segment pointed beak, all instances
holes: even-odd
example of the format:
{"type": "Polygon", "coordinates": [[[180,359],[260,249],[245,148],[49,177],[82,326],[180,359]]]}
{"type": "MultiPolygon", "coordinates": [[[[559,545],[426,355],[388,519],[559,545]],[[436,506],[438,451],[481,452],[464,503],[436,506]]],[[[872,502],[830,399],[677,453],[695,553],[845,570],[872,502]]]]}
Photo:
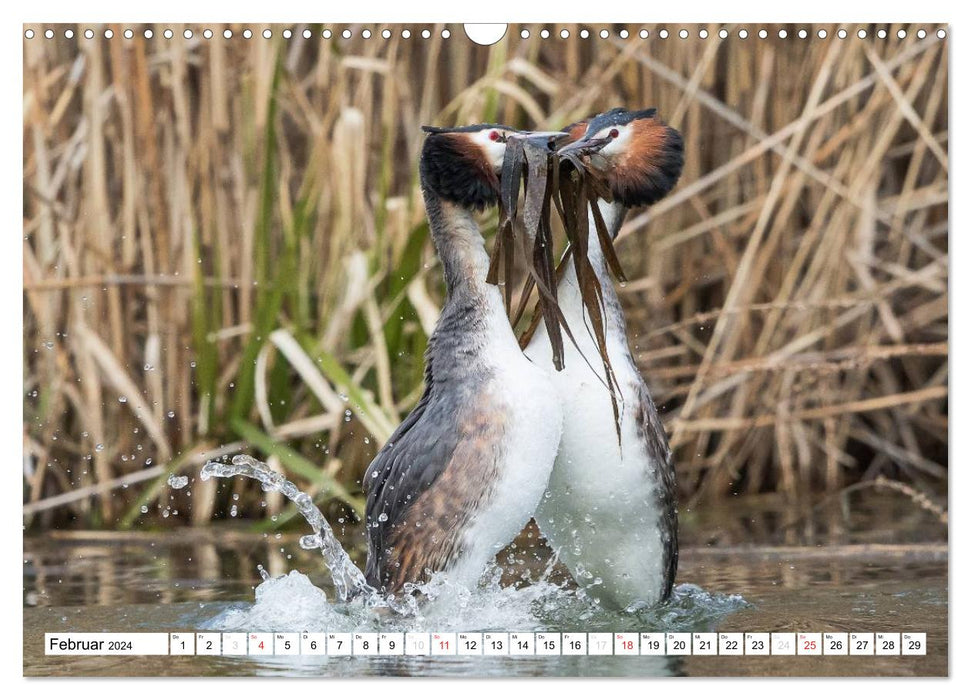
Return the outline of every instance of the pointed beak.
{"type": "Polygon", "coordinates": [[[560,141],[565,138],[569,137],[569,133],[562,131],[532,131],[527,133],[530,138],[548,138],[556,141],[560,141]]]}
{"type": "Polygon", "coordinates": [[[510,135],[510,138],[521,138],[534,147],[546,148],[553,151],[562,143],[569,138],[569,133],[560,131],[531,131],[510,135]]]}
{"type": "Polygon", "coordinates": [[[557,153],[560,157],[571,156],[581,156],[597,152],[609,142],[609,139],[603,138],[591,138],[589,139],[581,139],[560,148],[557,153]]]}

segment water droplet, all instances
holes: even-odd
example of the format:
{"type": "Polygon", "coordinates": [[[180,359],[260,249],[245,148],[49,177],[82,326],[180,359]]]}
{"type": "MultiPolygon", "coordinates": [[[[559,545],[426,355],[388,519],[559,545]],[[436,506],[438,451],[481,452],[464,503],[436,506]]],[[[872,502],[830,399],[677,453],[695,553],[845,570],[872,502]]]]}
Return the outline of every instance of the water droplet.
{"type": "Polygon", "coordinates": [[[378,521],[384,523],[382,522],[387,522],[389,516],[385,513],[381,513],[378,517],[378,521]]]}
{"type": "Polygon", "coordinates": [[[175,417],[175,412],[173,411],[168,411],[166,415],[170,419],[175,417]]]}
{"type": "Polygon", "coordinates": [[[230,512],[230,516],[234,518],[237,517],[238,510],[236,505],[235,504],[231,506],[230,512]]]}
{"type": "Polygon", "coordinates": [[[146,363],[144,366],[144,371],[153,371],[154,369],[154,367],[150,364],[146,363]]]}
{"type": "Polygon", "coordinates": [[[117,400],[121,403],[127,403],[127,398],[124,396],[119,396],[117,400]]]}
{"type": "Polygon", "coordinates": [[[43,344],[46,349],[51,350],[54,348],[54,343],[51,341],[47,341],[43,344]]]}
{"type": "Polygon", "coordinates": [[[173,474],[168,477],[167,483],[170,487],[177,490],[184,488],[188,484],[189,480],[188,476],[180,476],[173,474]]]}
{"type": "Polygon", "coordinates": [[[95,447],[96,452],[100,452],[103,451],[104,447],[104,445],[100,443],[97,443],[95,447]]]}
{"type": "Polygon", "coordinates": [[[321,545],[321,539],[318,535],[315,534],[311,535],[306,535],[300,538],[299,543],[301,548],[309,550],[318,549],[321,545]]]}
{"type": "Polygon", "coordinates": [[[140,512],[143,514],[147,514],[149,509],[147,505],[142,505],[140,508],[140,512]]]}

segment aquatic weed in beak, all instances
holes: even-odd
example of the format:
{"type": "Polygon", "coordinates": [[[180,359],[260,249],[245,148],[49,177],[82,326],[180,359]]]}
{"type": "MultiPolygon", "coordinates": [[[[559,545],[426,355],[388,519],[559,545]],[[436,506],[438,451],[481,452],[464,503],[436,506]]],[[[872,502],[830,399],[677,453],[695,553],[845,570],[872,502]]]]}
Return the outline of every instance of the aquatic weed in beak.
{"type": "MultiPolygon", "coordinates": [[[[610,395],[618,441],[620,437],[620,415],[617,380],[607,351],[603,292],[598,278],[588,256],[589,227],[588,210],[592,215],[599,243],[611,271],[619,280],[626,281],[597,202],[601,199],[612,201],[607,183],[583,163],[581,151],[555,148],[570,135],[565,132],[523,132],[509,136],[500,177],[499,199],[500,217],[495,247],[487,277],[489,283],[498,284],[501,276],[505,283],[504,297],[507,311],[511,313],[516,234],[520,234],[526,257],[527,275],[516,311],[511,314],[511,325],[516,326],[525,312],[534,287],[537,291],[537,299],[531,323],[520,339],[520,346],[525,348],[540,322],[544,323],[550,343],[553,365],[559,372],[564,366],[563,331],[579,352],[579,347],[557,300],[557,286],[569,261],[573,260],[584,306],[604,369],[606,387],[610,395]],[[568,240],[566,251],[558,266],[554,263],[551,212],[554,206],[563,222],[568,240]],[[525,193],[520,211],[520,192],[524,185],[525,193]],[[522,226],[515,226],[521,214],[522,226]]],[[[591,369],[590,359],[580,354],[591,369]]]]}
{"type": "MultiPolygon", "coordinates": [[[[620,281],[626,281],[599,207],[598,200],[610,201],[609,190],[604,181],[586,168],[577,156],[566,156],[569,166],[559,169],[556,193],[558,210],[562,218],[569,242],[561,267],[572,257],[582,301],[602,362],[613,413],[618,444],[621,439],[620,413],[618,400],[619,388],[607,349],[606,338],[605,306],[601,284],[589,257],[589,211],[592,215],[600,248],[611,271],[620,281]]],[[[528,341],[528,337],[520,341],[523,348],[528,341]]]]}
{"type": "Polygon", "coordinates": [[[500,220],[496,245],[487,280],[497,285],[501,263],[506,286],[505,297],[507,311],[511,311],[512,299],[511,281],[513,273],[515,235],[521,185],[526,185],[522,213],[523,225],[521,229],[523,248],[526,252],[527,277],[515,319],[520,318],[534,285],[538,291],[536,318],[544,320],[553,350],[553,363],[557,370],[563,369],[563,344],[561,327],[572,337],[556,298],[556,272],[553,257],[553,242],[550,214],[554,187],[558,177],[558,163],[554,146],[567,135],[561,132],[536,132],[512,135],[508,141],[500,179],[500,220]]]}

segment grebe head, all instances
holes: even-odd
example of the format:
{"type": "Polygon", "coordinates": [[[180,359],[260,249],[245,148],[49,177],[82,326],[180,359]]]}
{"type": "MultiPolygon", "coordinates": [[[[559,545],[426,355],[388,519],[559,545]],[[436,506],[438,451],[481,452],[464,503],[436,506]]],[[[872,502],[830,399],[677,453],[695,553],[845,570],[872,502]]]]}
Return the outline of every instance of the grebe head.
{"type": "Polygon", "coordinates": [[[657,118],[655,109],[635,111],[617,108],[565,128],[576,140],[557,151],[561,157],[578,158],[587,169],[605,178],[614,199],[628,207],[650,205],[662,198],[674,187],[681,173],[684,161],[682,137],[678,131],[666,125],[657,118]]]}
{"type": "Polygon", "coordinates": [[[499,192],[499,177],[509,137],[521,132],[506,126],[493,124],[479,124],[470,126],[452,128],[422,127],[428,135],[424,143],[420,164],[420,173],[422,184],[442,199],[467,208],[480,210],[496,204],[499,192]]]}

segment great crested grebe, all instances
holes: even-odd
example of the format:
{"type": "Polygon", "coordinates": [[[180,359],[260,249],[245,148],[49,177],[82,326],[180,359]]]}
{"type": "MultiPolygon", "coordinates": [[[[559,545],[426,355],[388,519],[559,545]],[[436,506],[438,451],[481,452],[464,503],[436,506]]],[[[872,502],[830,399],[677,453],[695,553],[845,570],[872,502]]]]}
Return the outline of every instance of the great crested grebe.
{"type": "Polygon", "coordinates": [[[428,129],[420,161],[421,186],[434,244],[442,265],[447,289],[445,304],[426,351],[424,395],[371,463],[366,475],[368,551],[366,575],[369,584],[388,593],[398,593],[406,583],[427,581],[429,572],[445,571],[450,582],[472,588],[497,552],[511,542],[529,520],[545,490],[561,435],[562,411],[548,373],[524,357],[508,320],[499,287],[485,282],[490,262],[473,213],[498,202],[499,180],[507,139],[528,137],[505,126],[486,124],[452,129],[428,129]]]}
{"type": "MultiPolygon", "coordinates": [[[[617,382],[620,425],[619,443],[606,378],[584,309],[574,267],[570,265],[558,287],[558,301],[580,349],[567,343],[564,371],[550,372],[564,411],[563,435],[546,495],[535,514],[541,531],[577,581],[605,606],[620,609],[649,606],[670,596],[678,559],[676,481],[666,435],[647,387],[632,358],[627,338],[625,318],[604,261],[591,211],[588,255],[602,288],[607,350],[617,382]]],[[[680,133],[658,121],[654,109],[636,112],[615,109],[567,128],[575,141],[558,152],[579,156],[588,170],[608,183],[614,201],[597,202],[611,238],[617,235],[628,207],[653,204],[675,185],[683,165],[683,145],[680,133]]],[[[541,366],[551,367],[551,348],[545,329],[539,328],[524,352],[541,366]]]]}

